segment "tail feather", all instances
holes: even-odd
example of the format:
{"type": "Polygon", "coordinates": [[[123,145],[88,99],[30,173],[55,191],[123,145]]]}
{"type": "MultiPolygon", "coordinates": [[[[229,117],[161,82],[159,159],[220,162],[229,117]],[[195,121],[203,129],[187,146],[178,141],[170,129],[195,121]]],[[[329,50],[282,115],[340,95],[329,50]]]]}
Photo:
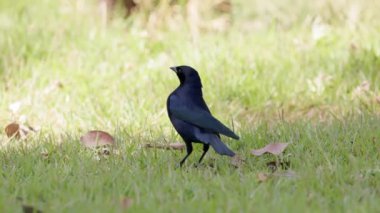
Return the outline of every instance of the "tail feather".
{"type": "Polygon", "coordinates": [[[232,157],[236,154],[231,150],[216,136],[209,141],[210,143],[210,144],[217,153],[221,155],[226,155],[232,157]]]}

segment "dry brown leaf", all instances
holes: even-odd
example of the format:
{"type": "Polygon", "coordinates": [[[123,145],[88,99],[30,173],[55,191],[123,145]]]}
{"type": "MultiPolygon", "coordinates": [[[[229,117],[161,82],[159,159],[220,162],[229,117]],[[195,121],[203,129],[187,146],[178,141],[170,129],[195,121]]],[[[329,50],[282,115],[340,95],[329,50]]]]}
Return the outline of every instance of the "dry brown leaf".
{"type": "Polygon", "coordinates": [[[263,173],[261,172],[257,174],[257,178],[259,182],[264,182],[268,180],[270,176],[269,174],[263,173]]]}
{"type": "Polygon", "coordinates": [[[32,131],[35,131],[33,127],[22,125],[15,122],[8,124],[5,128],[5,132],[8,137],[11,138],[21,139],[25,139],[27,134],[32,131]]]}
{"type": "Polygon", "coordinates": [[[114,143],[114,139],[109,133],[102,131],[97,130],[93,130],[88,132],[80,138],[80,140],[86,147],[91,148],[95,148],[101,146],[109,145],[113,145],[114,143]]]}
{"type": "Polygon", "coordinates": [[[120,204],[123,209],[127,209],[130,208],[133,202],[133,199],[132,199],[128,197],[124,197],[120,200],[120,204]]]}
{"type": "Polygon", "coordinates": [[[178,150],[183,150],[185,148],[185,144],[181,143],[173,143],[169,144],[170,148],[178,150]]]}
{"type": "Polygon", "coordinates": [[[7,135],[10,139],[11,137],[20,138],[20,132],[19,134],[20,126],[20,125],[16,123],[11,123],[9,124],[5,127],[6,136],[7,135]]]}
{"type": "Polygon", "coordinates": [[[265,147],[260,149],[252,150],[251,153],[256,156],[260,156],[265,153],[270,153],[274,155],[278,155],[282,153],[289,144],[290,143],[272,143],[265,146],[265,147]]]}
{"type": "Polygon", "coordinates": [[[244,161],[240,156],[236,154],[236,155],[231,158],[231,164],[236,167],[241,167],[243,165],[244,161]]]}
{"type": "Polygon", "coordinates": [[[167,145],[168,144],[145,144],[144,147],[149,148],[165,149],[168,150],[181,150],[185,149],[185,144],[183,143],[179,143],[180,142],[176,143],[172,143],[167,145]]]}

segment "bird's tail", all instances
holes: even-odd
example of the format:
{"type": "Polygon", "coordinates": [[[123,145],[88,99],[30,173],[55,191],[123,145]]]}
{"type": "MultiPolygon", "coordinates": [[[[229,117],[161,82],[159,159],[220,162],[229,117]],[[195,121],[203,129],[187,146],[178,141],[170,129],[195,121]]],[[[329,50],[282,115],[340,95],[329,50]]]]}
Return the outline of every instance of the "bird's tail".
{"type": "Polygon", "coordinates": [[[211,139],[213,140],[210,140],[210,144],[217,153],[221,155],[226,155],[232,157],[236,154],[226,146],[220,139],[220,138],[215,135],[216,136],[211,139]]]}

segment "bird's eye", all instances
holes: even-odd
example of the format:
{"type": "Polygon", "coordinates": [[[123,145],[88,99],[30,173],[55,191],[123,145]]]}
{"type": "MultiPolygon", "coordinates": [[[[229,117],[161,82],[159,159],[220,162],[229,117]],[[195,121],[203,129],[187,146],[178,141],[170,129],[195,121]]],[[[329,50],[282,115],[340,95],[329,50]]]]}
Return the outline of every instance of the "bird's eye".
{"type": "Polygon", "coordinates": [[[177,72],[182,72],[182,69],[178,67],[177,68],[177,72]]]}

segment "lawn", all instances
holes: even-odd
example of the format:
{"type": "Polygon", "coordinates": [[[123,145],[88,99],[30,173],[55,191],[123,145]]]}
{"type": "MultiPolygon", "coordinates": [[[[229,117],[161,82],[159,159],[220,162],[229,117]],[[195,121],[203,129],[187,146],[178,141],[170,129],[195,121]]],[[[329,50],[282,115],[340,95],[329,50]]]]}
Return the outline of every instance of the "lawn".
{"type": "Polygon", "coordinates": [[[154,1],[157,6],[140,0],[140,8],[126,19],[121,7],[116,8],[111,19],[106,22],[100,13],[97,1],[0,0],[0,153],[0,212],[22,212],[22,206],[49,212],[329,212],[380,212],[380,12],[380,2],[372,0],[354,1],[290,1],[232,1],[232,8],[214,6],[216,1],[172,1],[154,1]],[[219,156],[211,149],[200,166],[197,161],[202,152],[201,146],[195,144],[195,150],[181,169],[176,166],[186,153],[182,151],[145,148],[145,144],[166,144],[182,141],[173,128],[166,114],[166,98],[180,83],[169,67],[182,64],[190,65],[198,70],[202,79],[204,97],[214,115],[237,132],[241,139],[236,141],[223,137],[223,141],[245,161],[238,167],[232,166],[230,158],[219,156]],[[115,137],[115,145],[110,155],[102,155],[81,145],[80,136],[93,129],[106,131],[115,137]],[[274,142],[290,143],[284,153],[278,156],[269,155],[253,156],[250,151],[274,142]],[[8,138],[4,129],[12,121],[35,128],[25,139],[8,138]],[[273,171],[266,165],[272,161],[286,162],[287,166],[273,171]]]}

